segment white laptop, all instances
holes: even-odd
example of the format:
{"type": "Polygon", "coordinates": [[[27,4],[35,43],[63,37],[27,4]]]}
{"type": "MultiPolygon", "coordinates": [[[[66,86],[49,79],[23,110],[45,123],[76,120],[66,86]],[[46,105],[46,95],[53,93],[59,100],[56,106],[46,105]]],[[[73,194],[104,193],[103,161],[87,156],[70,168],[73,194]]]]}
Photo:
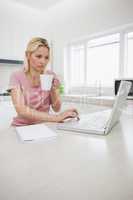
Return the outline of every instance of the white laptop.
{"type": "Polygon", "coordinates": [[[108,134],[115,125],[116,125],[120,118],[122,111],[124,105],[129,92],[131,86],[131,82],[125,81],[121,81],[120,87],[116,97],[115,96],[115,101],[113,105],[113,108],[108,110],[98,112],[82,115],[81,116],[79,121],[75,120],[70,120],[66,122],[58,124],[57,127],[57,129],[69,131],[73,131],[83,133],[88,133],[95,134],[104,135],[108,134]]]}

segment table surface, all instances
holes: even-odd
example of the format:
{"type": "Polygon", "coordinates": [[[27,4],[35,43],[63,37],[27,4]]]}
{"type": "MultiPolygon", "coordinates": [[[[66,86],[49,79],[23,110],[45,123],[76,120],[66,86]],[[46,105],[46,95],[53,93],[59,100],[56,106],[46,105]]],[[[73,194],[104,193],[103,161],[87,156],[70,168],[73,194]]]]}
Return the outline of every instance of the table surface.
{"type": "MultiPolygon", "coordinates": [[[[38,143],[22,144],[18,141],[14,127],[6,127],[0,131],[0,199],[3,200],[51,200],[108,200],[133,200],[133,117],[132,112],[127,112],[133,108],[130,107],[124,111],[120,121],[114,128],[108,136],[82,134],[63,131],[57,131],[58,137],[55,139],[38,143]]],[[[92,112],[105,109],[105,107],[100,107],[92,105],[86,107],[78,105],[80,111],[85,112],[92,112]]],[[[52,123],[51,128],[55,129],[55,125],[52,123]]]]}

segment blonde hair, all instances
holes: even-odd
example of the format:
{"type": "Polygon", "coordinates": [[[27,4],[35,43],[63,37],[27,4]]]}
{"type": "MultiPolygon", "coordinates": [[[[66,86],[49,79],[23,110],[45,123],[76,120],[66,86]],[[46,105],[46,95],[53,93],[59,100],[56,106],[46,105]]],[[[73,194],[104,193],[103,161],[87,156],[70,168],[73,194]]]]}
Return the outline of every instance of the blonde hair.
{"type": "Polygon", "coordinates": [[[24,70],[26,73],[29,69],[29,65],[26,55],[28,53],[32,53],[38,49],[38,48],[44,46],[42,47],[46,47],[50,52],[50,48],[47,40],[43,38],[39,37],[34,37],[36,38],[32,38],[27,45],[27,47],[25,53],[24,66],[24,70]]]}

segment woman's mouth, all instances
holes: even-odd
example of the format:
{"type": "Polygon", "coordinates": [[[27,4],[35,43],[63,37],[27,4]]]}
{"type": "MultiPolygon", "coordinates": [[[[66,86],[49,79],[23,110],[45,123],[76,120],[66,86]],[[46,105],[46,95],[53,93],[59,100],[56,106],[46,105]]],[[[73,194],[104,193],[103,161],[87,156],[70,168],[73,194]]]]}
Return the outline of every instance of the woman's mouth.
{"type": "Polygon", "coordinates": [[[41,69],[45,67],[43,65],[39,65],[38,68],[42,68],[41,69]]]}

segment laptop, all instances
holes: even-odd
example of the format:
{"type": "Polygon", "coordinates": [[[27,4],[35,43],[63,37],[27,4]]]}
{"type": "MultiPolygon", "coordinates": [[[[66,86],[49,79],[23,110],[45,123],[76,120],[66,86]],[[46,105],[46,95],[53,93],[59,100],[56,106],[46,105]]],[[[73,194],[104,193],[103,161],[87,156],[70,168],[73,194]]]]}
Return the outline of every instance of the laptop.
{"type": "Polygon", "coordinates": [[[121,81],[121,82],[118,93],[117,94],[115,98],[114,104],[112,109],[108,109],[103,111],[86,114],[80,116],[80,120],[78,121],[73,119],[63,123],[59,123],[57,126],[57,129],[62,130],[78,132],[83,133],[92,134],[107,135],[112,129],[119,121],[120,117],[122,113],[123,107],[124,106],[131,86],[131,82],[127,81],[121,81]]]}

